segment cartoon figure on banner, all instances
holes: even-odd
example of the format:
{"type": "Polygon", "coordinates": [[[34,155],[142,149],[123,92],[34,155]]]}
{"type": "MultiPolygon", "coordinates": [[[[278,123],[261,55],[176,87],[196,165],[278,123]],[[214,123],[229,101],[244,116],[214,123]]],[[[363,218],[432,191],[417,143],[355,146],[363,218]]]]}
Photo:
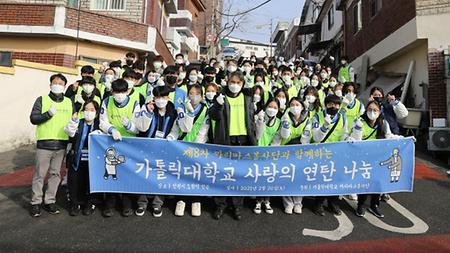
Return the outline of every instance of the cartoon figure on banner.
{"type": "Polygon", "coordinates": [[[117,165],[125,163],[125,156],[121,155],[119,155],[116,159],[116,151],[114,148],[110,147],[106,150],[105,155],[105,170],[104,179],[107,180],[109,176],[113,176],[112,177],[113,180],[117,180],[117,169],[116,167],[117,165]]]}
{"type": "Polygon", "coordinates": [[[391,183],[396,182],[398,182],[401,174],[402,166],[402,159],[399,154],[399,149],[394,147],[393,151],[392,156],[385,161],[381,162],[380,161],[380,166],[388,166],[388,169],[390,169],[391,183]]]}

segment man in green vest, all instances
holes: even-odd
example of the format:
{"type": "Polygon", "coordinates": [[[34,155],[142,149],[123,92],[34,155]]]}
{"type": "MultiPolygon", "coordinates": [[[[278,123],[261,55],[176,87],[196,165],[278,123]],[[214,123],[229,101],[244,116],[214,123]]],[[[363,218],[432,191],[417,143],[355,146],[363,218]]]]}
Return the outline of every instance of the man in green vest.
{"type": "Polygon", "coordinates": [[[68,142],[69,136],[64,132],[64,128],[70,120],[75,111],[72,102],[69,98],[64,97],[64,91],[68,80],[61,74],[55,74],[50,77],[50,88],[51,92],[47,95],[39,96],[35,102],[30,116],[30,120],[32,124],[37,126],[36,133],[37,144],[36,159],[36,166],[32,182],[32,192],[30,213],[32,217],[39,217],[41,214],[41,205],[44,201],[44,209],[51,214],[57,214],[60,212],[55,203],[58,187],[61,180],[60,171],[68,142]],[[49,175],[44,198],[44,181],[48,171],[49,175]]]}
{"type": "MultiPolygon", "coordinates": [[[[313,139],[315,143],[330,143],[343,141],[347,139],[348,133],[346,117],[339,111],[341,104],[341,99],[333,94],[327,96],[325,99],[325,103],[326,109],[317,113],[312,120],[312,127],[313,139]]],[[[336,215],[341,215],[342,211],[338,205],[338,196],[316,197],[316,205],[314,211],[317,215],[324,216],[325,214],[323,206],[327,199],[329,210],[336,215]]]]}
{"type": "Polygon", "coordinates": [[[338,81],[342,83],[349,82],[353,82],[355,81],[354,74],[354,70],[352,66],[348,63],[348,57],[344,56],[341,59],[341,66],[339,70],[338,79],[338,81]]]}

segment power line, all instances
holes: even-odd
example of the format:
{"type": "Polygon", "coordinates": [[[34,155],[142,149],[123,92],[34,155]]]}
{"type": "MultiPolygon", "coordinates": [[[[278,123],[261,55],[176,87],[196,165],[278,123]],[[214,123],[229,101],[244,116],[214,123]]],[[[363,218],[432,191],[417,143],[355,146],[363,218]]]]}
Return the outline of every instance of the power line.
{"type": "Polygon", "coordinates": [[[273,0],[266,0],[266,1],[254,7],[242,12],[234,14],[227,14],[217,10],[215,11],[217,12],[221,15],[231,17],[240,16],[250,12],[261,7],[262,6],[263,6],[268,3],[272,1],[273,0]]]}

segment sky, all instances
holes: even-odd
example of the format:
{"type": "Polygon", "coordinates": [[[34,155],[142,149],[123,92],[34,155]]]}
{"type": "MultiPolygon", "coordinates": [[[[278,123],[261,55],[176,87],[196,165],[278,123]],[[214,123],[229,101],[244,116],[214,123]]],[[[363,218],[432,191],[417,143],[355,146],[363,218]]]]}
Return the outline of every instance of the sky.
{"type": "MultiPolygon", "coordinates": [[[[288,21],[289,23],[296,17],[300,17],[302,9],[304,4],[304,0],[271,0],[270,2],[251,12],[247,16],[245,22],[242,23],[242,26],[239,30],[235,30],[230,36],[242,39],[246,39],[264,43],[269,43],[270,39],[270,27],[271,19],[273,19],[272,32],[279,21],[288,21]]],[[[247,10],[264,2],[266,0],[224,0],[224,12],[226,7],[231,5],[232,7],[230,14],[238,13],[247,10]]]]}

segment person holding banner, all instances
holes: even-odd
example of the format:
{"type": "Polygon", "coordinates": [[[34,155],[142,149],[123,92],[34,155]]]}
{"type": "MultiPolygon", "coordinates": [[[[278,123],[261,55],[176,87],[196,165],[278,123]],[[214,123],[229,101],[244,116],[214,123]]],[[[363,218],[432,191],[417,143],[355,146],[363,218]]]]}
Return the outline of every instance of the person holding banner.
{"type": "MultiPolygon", "coordinates": [[[[202,143],[206,143],[208,137],[209,125],[208,109],[206,104],[202,102],[203,96],[203,88],[199,84],[195,84],[188,86],[189,99],[185,104],[186,112],[179,108],[178,113],[179,116],[170,133],[167,137],[168,140],[180,140],[188,142],[202,143]]],[[[189,197],[191,200],[191,215],[198,218],[201,214],[201,206],[200,197],[189,197]]],[[[176,216],[184,216],[185,207],[187,198],[182,198],[186,201],[181,200],[177,202],[175,213],[176,216]]]]}
{"type": "MultiPolygon", "coordinates": [[[[289,112],[286,113],[281,120],[281,127],[279,131],[275,137],[272,145],[284,145],[305,144],[309,144],[311,140],[311,125],[309,120],[307,116],[307,111],[303,111],[305,110],[304,104],[299,97],[293,97],[290,102],[289,112]]],[[[302,212],[302,196],[286,196],[282,198],[283,202],[284,210],[286,214],[294,214],[292,213],[301,214],[302,212]]]]}
{"type": "MultiPolygon", "coordinates": [[[[381,112],[381,106],[377,101],[371,100],[367,105],[367,111],[359,118],[355,119],[350,137],[349,139],[357,141],[371,140],[388,138],[392,138],[393,136],[390,131],[389,125],[382,115],[381,112]]],[[[365,204],[366,200],[370,197],[370,206],[367,210],[374,215],[379,218],[383,218],[384,216],[379,210],[380,200],[381,194],[358,194],[357,198],[358,202],[357,208],[355,212],[357,216],[362,217],[365,215],[365,204]]]]}
{"type": "MultiPolygon", "coordinates": [[[[100,113],[100,129],[105,133],[112,135],[112,138],[117,141],[121,141],[123,136],[132,137],[136,136],[139,132],[136,126],[138,116],[140,113],[139,101],[135,100],[131,100],[128,95],[129,84],[123,79],[117,79],[112,84],[112,95],[103,101],[100,113]]],[[[115,199],[118,194],[107,194],[105,201],[105,208],[102,213],[104,217],[111,217],[113,214],[112,210],[115,205],[115,199]]],[[[131,198],[130,194],[121,194],[122,198],[122,215],[126,217],[132,215],[131,198]]]]}
{"type": "MultiPolygon", "coordinates": [[[[253,99],[250,89],[243,89],[244,81],[244,77],[241,72],[234,71],[229,76],[227,86],[222,93],[215,98],[215,104],[209,109],[211,119],[215,120],[216,124],[214,132],[214,144],[237,146],[253,146],[257,144],[255,129],[253,99]]],[[[215,219],[219,219],[223,216],[225,208],[227,207],[227,197],[215,197],[216,209],[214,216],[215,219]]],[[[242,217],[241,211],[243,204],[244,197],[231,197],[234,209],[234,218],[239,221],[242,217]]]]}
{"type": "MultiPolygon", "coordinates": [[[[168,137],[177,119],[177,112],[174,105],[171,101],[169,96],[170,94],[170,89],[165,86],[158,86],[153,89],[153,96],[154,100],[144,105],[142,108],[138,123],[138,128],[140,132],[140,136],[150,138],[169,139],[174,140],[175,138],[168,137]]],[[[162,217],[162,206],[164,203],[164,196],[155,195],[152,202],[153,210],[153,217],[162,217]]],[[[138,208],[135,213],[138,216],[144,216],[148,203],[148,195],[140,195],[137,202],[138,204],[138,208]]],[[[184,117],[184,114],[179,116],[184,117]]]]}
{"type": "MultiPolygon", "coordinates": [[[[346,140],[348,136],[347,120],[343,113],[339,110],[341,105],[341,99],[337,96],[332,94],[327,96],[325,99],[325,109],[314,116],[312,120],[312,129],[313,139],[315,143],[332,143],[346,140]]],[[[325,216],[323,205],[327,199],[330,211],[336,215],[341,215],[342,212],[337,203],[340,197],[336,196],[323,197],[325,196],[318,196],[316,199],[316,205],[314,211],[317,215],[325,216]]]]}
{"type": "Polygon", "coordinates": [[[77,216],[80,211],[81,204],[83,208],[82,215],[90,215],[95,211],[95,206],[92,202],[92,197],[89,193],[89,179],[88,150],[88,137],[90,133],[99,129],[99,121],[97,116],[99,111],[99,103],[94,100],[86,100],[81,109],[85,118],[79,119],[75,113],[64,129],[65,133],[71,137],[72,147],[67,157],[68,171],[68,187],[71,204],[69,212],[70,216],[77,216]]]}

